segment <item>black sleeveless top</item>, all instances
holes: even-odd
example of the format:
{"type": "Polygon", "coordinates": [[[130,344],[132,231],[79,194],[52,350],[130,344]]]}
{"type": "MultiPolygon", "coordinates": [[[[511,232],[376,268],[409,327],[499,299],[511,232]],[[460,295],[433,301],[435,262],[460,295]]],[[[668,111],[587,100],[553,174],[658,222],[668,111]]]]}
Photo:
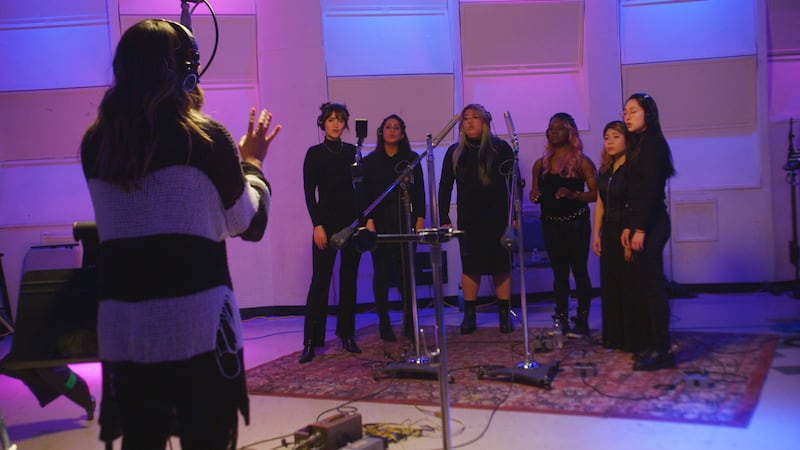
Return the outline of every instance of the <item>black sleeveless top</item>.
{"type": "Polygon", "coordinates": [[[559,188],[564,187],[571,191],[579,192],[583,192],[586,181],[579,170],[576,178],[567,178],[563,177],[559,174],[546,173],[543,164],[538,175],[539,181],[539,189],[541,193],[540,201],[542,218],[553,220],[568,220],[582,214],[582,210],[587,207],[587,203],[582,201],[564,198],[556,199],[555,195],[559,188]]]}

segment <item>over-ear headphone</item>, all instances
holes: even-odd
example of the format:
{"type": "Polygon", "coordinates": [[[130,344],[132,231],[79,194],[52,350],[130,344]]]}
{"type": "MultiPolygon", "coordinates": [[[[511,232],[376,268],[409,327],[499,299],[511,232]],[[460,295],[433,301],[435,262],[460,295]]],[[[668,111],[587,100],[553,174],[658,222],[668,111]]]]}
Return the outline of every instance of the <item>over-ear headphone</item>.
{"type": "Polygon", "coordinates": [[[198,69],[199,67],[199,51],[197,43],[191,31],[186,27],[180,23],[164,19],[160,19],[172,26],[178,37],[178,45],[175,50],[175,57],[181,89],[186,92],[193,90],[199,81],[198,69]]]}
{"type": "Polygon", "coordinates": [[[464,107],[462,111],[465,111],[469,109],[478,110],[482,112],[485,118],[485,124],[490,125],[492,118],[491,114],[482,104],[473,103],[464,107]]]}
{"type": "Polygon", "coordinates": [[[631,95],[628,99],[636,99],[639,106],[641,107],[645,114],[645,125],[649,127],[658,123],[659,117],[657,106],[653,98],[647,93],[640,92],[631,95]]]}
{"type": "Polygon", "coordinates": [[[388,120],[393,119],[397,120],[400,126],[402,135],[405,135],[406,131],[406,125],[404,121],[396,114],[392,114],[384,119],[381,123],[376,132],[377,136],[380,137],[382,136],[384,126],[388,120]]]}

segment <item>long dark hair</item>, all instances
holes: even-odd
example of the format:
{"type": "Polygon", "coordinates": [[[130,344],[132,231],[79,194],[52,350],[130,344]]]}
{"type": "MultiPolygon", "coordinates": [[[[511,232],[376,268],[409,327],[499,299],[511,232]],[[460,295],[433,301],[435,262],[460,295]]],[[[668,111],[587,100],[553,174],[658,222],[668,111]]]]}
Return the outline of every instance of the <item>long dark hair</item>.
{"type": "Polygon", "coordinates": [[[406,125],[402,118],[395,114],[392,114],[383,119],[377,131],[377,136],[376,151],[385,152],[385,141],[383,135],[383,129],[387,121],[393,119],[397,120],[401,128],[402,136],[398,143],[398,154],[402,155],[406,155],[412,151],[411,149],[410,142],[406,133],[406,125]]]}
{"type": "Polygon", "coordinates": [[[668,165],[665,169],[665,174],[667,178],[674,176],[676,172],[673,163],[671,151],[664,135],[660,124],[658,108],[654,99],[649,94],[643,93],[634,93],[626,100],[625,104],[632,100],[636,101],[643,111],[645,116],[645,129],[640,133],[634,133],[627,135],[630,137],[626,143],[626,147],[629,161],[633,164],[639,158],[639,149],[642,142],[648,139],[659,139],[664,141],[668,151],[668,165]]]}
{"type": "Polygon", "coordinates": [[[202,128],[209,120],[195,108],[202,104],[200,92],[186,92],[183,88],[179,65],[184,61],[177,61],[175,48],[180,48],[179,36],[168,22],[158,19],[149,19],[137,23],[124,32],[118,44],[113,62],[114,83],[106,92],[98,108],[98,116],[87,133],[97,147],[97,155],[94,166],[98,178],[130,189],[147,173],[155,154],[160,151],[170,151],[170,148],[160,148],[160,139],[171,130],[182,130],[188,150],[191,155],[192,139],[196,137],[209,143],[210,137],[202,128]]]}

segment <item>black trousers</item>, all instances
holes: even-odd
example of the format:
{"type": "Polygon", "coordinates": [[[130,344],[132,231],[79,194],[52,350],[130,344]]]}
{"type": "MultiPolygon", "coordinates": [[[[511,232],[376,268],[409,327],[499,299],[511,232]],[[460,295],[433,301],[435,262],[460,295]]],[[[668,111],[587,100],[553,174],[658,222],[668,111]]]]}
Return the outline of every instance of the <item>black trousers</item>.
{"type": "Polygon", "coordinates": [[[557,315],[567,315],[569,311],[569,306],[568,302],[570,289],[569,276],[571,271],[575,282],[579,313],[583,311],[588,312],[591,299],[591,283],[588,271],[588,258],[591,234],[590,215],[586,213],[570,221],[558,221],[542,220],[542,228],[543,238],[550,261],[554,276],[554,286],[553,284],[557,315]]]}
{"type": "Polygon", "coordinates": [[[650,321],[650,329],[649,336],[652,349],[658,351],[666,351],[670,349],[671,343],[669,332],[670,307],[666,289],[666,281],[664,276],[663,255],[664,248],[671,234],[671,225],[668,213],[663,209],[658,211],[656,216],[646,231],[643,251],[634,253],[634,271],[640,297],[647,305],[650,321]]]}
{"type": "Polygon", "coordinates": [[[398,289],[403,301],[404,312],[411,312],[411,274],[408,263],[413,254],[409,252],[408,243],[386,243],[378,245],[372,252],[373,275],[373,293],[378,315],[382,318],[388,313],[388,295],[392,274],[395,274],[398,289]]]}
{"type": "Polygon", "coordinates": [[[333,249],[329,244],[323,251],[319,249],[312,243],[312,260],[313,274],[307,298],[304,325],[304,342],[318,347],[324,345],[325,339],[326,324],[328,301],[333,270],[337,253],[341,253],[340,262],[339,285],[339,299],[336,330],[336,335],[342,338],[354,337],[355,331],[355,317],[357,274],[361,255],[351,242],[340,250],[333,249]]]}

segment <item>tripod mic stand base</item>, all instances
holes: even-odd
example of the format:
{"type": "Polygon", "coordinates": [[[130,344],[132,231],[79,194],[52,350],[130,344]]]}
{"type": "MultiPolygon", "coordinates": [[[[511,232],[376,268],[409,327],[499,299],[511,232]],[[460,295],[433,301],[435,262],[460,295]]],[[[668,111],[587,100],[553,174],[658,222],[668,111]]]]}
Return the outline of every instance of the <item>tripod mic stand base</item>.
{"type": "MultiPolygon", "coordinates": [[[[372,372],[374,381],[379,381],[383,373],[386,377],[423,379],[434,380],[438,380],[438,367],[429,365],[426,358],[419,358],[408,362],[392,362],[388,363],[382,368],[373,368],[372,372]]],[[[448,374],[448,382],[453,384],[454,378],[448,374]]]]}
{"type": "Polygon", "coordinates": [[[517,382],[531,385],[543,388],[547,390],[551,390],[551,383],[558,371],[559,367],[558,363],[550,365],[544,365],[533,363],[521,363],[515,367],[492,366],[486,367],[481,367],[478,371],[478,379],[491,379],[501,381],[517,382]]]}

